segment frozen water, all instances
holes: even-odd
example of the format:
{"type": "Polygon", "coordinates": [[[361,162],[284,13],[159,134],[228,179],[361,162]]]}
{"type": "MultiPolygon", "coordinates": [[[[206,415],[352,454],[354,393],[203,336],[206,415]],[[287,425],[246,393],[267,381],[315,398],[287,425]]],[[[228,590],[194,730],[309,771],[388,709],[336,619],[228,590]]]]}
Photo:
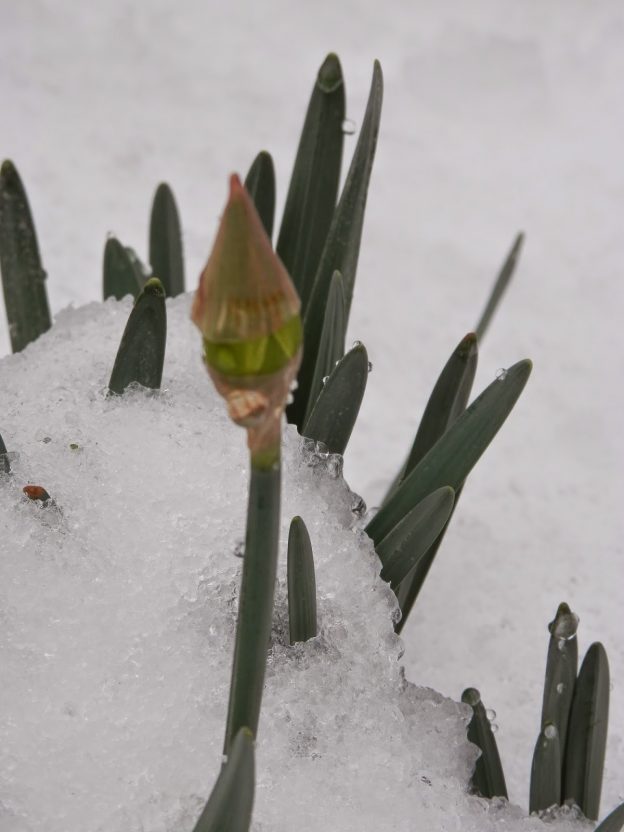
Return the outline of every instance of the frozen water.
{"type": "MultiPolygon", "coordinates": [[[[4,441],[20,453],[11,473],[1,479],[0,607],[2,614],[0,713],[0,829],[7,832],[179,832],[191,830],[220,767],[241,560],[231,556],[244,532],[247,470],[244,433],[230,424],[201,364],[197,334],[188,319],[189,296],[168,301],[168,341],[162,393],[136,388],[122,397],[105,396],[107,380],[130,307],[129,299],[64,311],[53,329],[22,353],[0,361],[4,441]],[[55,512],[23,496],[24,482],[44,486],[59,508],[55,512]]],[[[311,460],[293,429],[285,437],[281,561],[265,694],[257,748],[257,789],[253,830],[418,830],[538,830],[542,825],[514,808],[467,796],[466,787],[477,753],[464,736],[470,708],[406,681],[398,660],[403,646],[392,630],[395,597],[378,576],[379,563],[368,538],[352,524],[353,495],[342,478],[311,460]],[[320,629],[318,637],[303,645],[288,646],[284,556],[290,518],[297,513],[305,519],[315,551],[320,629]]],[[[558,831],[579,828],[565,817],[553,824],[558,831]]]]}

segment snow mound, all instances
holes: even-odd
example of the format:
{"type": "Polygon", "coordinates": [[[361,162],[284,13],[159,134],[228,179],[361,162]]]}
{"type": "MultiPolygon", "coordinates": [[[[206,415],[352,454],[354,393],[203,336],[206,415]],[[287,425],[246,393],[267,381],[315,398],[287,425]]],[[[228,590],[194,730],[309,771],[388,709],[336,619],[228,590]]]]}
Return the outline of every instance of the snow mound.
{"type": "MultiPolygon", "coordinates": [[[[244,535],[247,483],[245,434],[230,424],[200,362],[198,337],[188,318],[189,295],[167,302],[169,333],[162,392],[137,388],[120,397],[106,397],[106,385],[131,304],[128,298],[61,312],[53,329],[22,353],[0,361],[1,431],[9,450],[17,453],[12,475],[0,478],[0,615],[2,619],[0,713],[0,831],[14,832],[190,832],[219,771],[225,722],[241,561],[235,554],[244,535]],[[55,502],[45,507],[24,497],[23,485],[43,485],[55,502]]],[[[337,468],[309,455],[293,428],[285,434],[281,554],[273,633],[257,747],[257,784],[253,828],[256,832],[403,830],[542,830],[542,822],[501,801],[491,803],[468,795],[466,788],[477,753],[464,737],[469,708],[406,681],[399,662],[402,644],[393,632],[394,596],[378,576],[379,561],[351,510],[354,499],[337,468]],[[307,644],[288,646],[285,559],[288,525],[295,513],[303,516],[311,536],[316,561],[320,633],[307,644]]],[[[559,831],[580,828],[565,812],[550,825],[559,831]]]]}

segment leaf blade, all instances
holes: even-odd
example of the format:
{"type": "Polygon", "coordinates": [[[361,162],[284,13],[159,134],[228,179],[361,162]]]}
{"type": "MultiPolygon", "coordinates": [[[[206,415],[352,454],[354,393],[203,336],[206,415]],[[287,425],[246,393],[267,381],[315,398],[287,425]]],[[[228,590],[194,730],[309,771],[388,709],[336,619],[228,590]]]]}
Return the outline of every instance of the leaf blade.
{"type": "Polygon", "coordinates": [[[175,297],[185,291],[184,264],[181,228],[177,206],[173,193],[169,185],[163,182],[157,188],[153,200],[150,217],[149,246],[149,260],[153,276],[157,277],[162,283],[166,297],[175,297]]]}
{"type": "Polygon", "coordinates": [[[302,435],[324,444],[330,453],[344,454],[360,409],[368,378],[368,355],[364,345],[360,343],[349,350],[333,369],[327,381],[320,392],[302,431],[302,435]]]}
{"type": "Polygon", "coordinates": [[[121,395],[129,384],[136,382],[148,388],[159,389],[161,384],[166,343],[166,312],[164,291],[160,282],[156,277],[148,280],[137,299],[128,319],[117,354],[109,382],[109,390],[113,393],[121,395]]]}
{"type": "Polygon", "coordinates": [[[587,651],[576,682],[569,723],[567,745],[564,766],[564,798],[577,804],[588,818],[594,820],[598,818],[607,736],[609,701],[609,667],[606,652],[602,644],[596,641],[587,651]]]}
{"type": "Polygon", "coordinates": [[[289,531],[287,558],[287,573],[290,644],[306,641],[317,636],[317,616],[315,572],[312,546],[307,528],[301,517],[297,516],[292,519],[289,531]]]}
{"type": "Polygon", "coordinates": [[[547,723],[539,735],[536,743],[532,760],[530,783],[530,792],[529,809],[530,813],[544,811],[555,805],[559,805],[561,797],[561,752],[559,734],[556,727],[551,723],[547,723]]]}
{"type": "Polygon", "coordinates": [[[405,515],[415,505],[429,493],[444,485],[450,485],[456,492],[509,415],[524,388],[532,368],[530,360],[523,360],[512,366],[503,377],[497,379],[485,389],[426,454],[367,526],[365,530],[375,543],[379,542],[405,515]]]}
{"type": "Polygon", "coordinates": [[[255,782],[255,771],[253,733],[247,728],[242,726],[234,739],[228,759],[223,766],[207,802],[194,827],[193,832],[248,832],[250,825],[253,805],[255,782]]]}
{"type": "Polygon", "coordinates": [[[599,825],[593,832],[620,832],[624,827],[624,803],[622,803],[611,812],[599,825]]]}
{"type": "Polygon", "coordinates": [[[306,309],[314,278],[330,226],[337,199],[343,148],[343,133],[342,126],[345,116],[345,95],[342,71],[338,57],[331,52],[320,67],[309,103],[291,177],[276,248],[277,253],[292,277],[296,289],[302,301],[302,315],[306,309]]]}
{"type": "Polygon", "coordinates": [[[106,241],[103,260],[103,300],[113,297],[120,300],[127,295],[131,295],[135,299],[139,296],[142,287],[136,263],[127,247],[123,246],[117,238],[110,236],[106,241]]]}
{"type": "Polygon", "coordinates": [[[370,92],[363,124],[344,187],[327,236],[304,317],[304,352],[293,403],[287,411],[289,421],[295,423],[300,431],[305,421],[305,417],[309,412],[309,401],[311,394],[311,385],[320,344],[331,278],[336,270],[340,271],[344,281],[346,317],[348,322],[361,240],[368,187],[376,148],[383,94],[383,79],[379,63],[375,61],[370,92]]]}
{"type": "Polygon", "coordinates": [[[325,380],[329,378],[337,363],[344,355],[346,328],[346,321],[345,300],[343,282],[340,272],[336,271],[332,276],[318,351],[311,381],[307,408],[304,420],[305,425],[324,386],[325,380]]]}
{"type": "Polygon", "coordinates": [[[485,798],[501,797],[508,798],[506,783],[496,741],[479,692],[476,688],[467,688],[462,694],[461,701],[472,706],[473,714],[467,732],[469,741],[476,745],[482,752],[481,756],[477,759],[472,780],[473,789],[485,798]]]}
{"type": "Polygon", "coordinates": [[[479,341],[483,338],[509,284],[514,273],[521,251],[524,241],[524,233],[519,231],[510,250],[493,285],[491,292],[475,330],[479,341]]]}
{"type": "Polygon", "coordinates": [[[12,352],[19,352],[51,327],[51,318],[45,285],[46,273],[42,266],[35,228],[25,189],[17,170],[10,160],[5,160],[0,169],[0,267],[12,352]]]}
{"type": "Polygon", "coordinates": [[[375,548],[383,565],[380,577],[389,583],[394,591],[401,582],[427,552],[444,527],[452,510],[455,493],[451,487],[441,487],[418,503],[380,542],[375,548]]]}
{"type": "Polygon", "coordinates": [[[398,486],[411,472],[425,454],[456,420],[466,408],[472,388],[478,361],[478,351],[477,336],[473,333],[468,333],[459,343],[447,361],[435,384],[426,406],[411,449],[406,461],[390,488],[383,502],[385,503],[398,486]]]}
{"type": "Polygon", "coordinates": [[[268,236],[271,240],[273,230],[276,194],[275,173],[273,159],[267,151],[260,151],[254,160],[247,174],[244,184],[250,194],[268,236]]]}

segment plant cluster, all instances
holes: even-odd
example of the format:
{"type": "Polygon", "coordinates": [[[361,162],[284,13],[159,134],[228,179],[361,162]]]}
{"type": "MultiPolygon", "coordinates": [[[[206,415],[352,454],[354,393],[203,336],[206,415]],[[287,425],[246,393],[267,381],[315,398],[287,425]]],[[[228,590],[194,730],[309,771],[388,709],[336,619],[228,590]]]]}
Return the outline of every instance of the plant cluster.
{"type": "MultiPolygon", "coordinates": [[[[258,154],[242,184],[232,176],[228,203],[193,306],[193,319],[202,332],[205,364],[234,421],[247,429],[251,475],[237,631],[224,748],[226,761],[194,832],[248,829],[251,817],[254,785],[254,738],[257,732],[273,608],[280,509],[280,429],[282,413],[312,443],[315,456],[344,455],[366,387],[370,363],[363,343],[345,348],[369,183],[380,123],[383,88],[381,67],[375,62],[369,97],[358,140],[341,193],[339,189],[345,127],[345,92],[340,60],[330,53],[321,66],[311,95],[274,249],[272,243],[276,187],[273,160],[265,150],[258,154]]],[[[524,237],[520,233],[506,259],[475,331],[464,336],[451,354],[432,391],[410,451],[380,508],[364,527],[381,561],[380,575],[395,591],[400,612],[394,627],[400,632],[426,579],[469,474],[514,407],[528,379],[532,362],[523,359],[503,372],[469,405],[480,343],[515,268],[524,237]]],[[[593,645],[576,680],[575,635],[560,636],[560,621],[571,614],[562,607],[553,625],[547,668],[542,723],[533,765],[531,810],[573,799],[589,817],[597,816],[608,701],[608,674],[603,648],[593,645]],[[591,720],[596,708],[601,708],[600,732],[591,720]]],[[[108,381],[111,395],[121,395],[132,382],[154,389],[160,388],[166,344],[166,298],[185,291],[180,221],[171,188],[159,185],[151,209],[148,269],[133,250],[112,237],[106,241],[103,270],[103,297],[136,297],[108,381]]],[[[0,263],[13,351],[19,351],[51,326],[42,265],[26,193],[13,163],[5,161],[0,172],[0,263]]],[[[291,523],[288,544],[288,607],[291,644],[317,635],[315,561],[304,519],[295,516],[291,523]]],[[[473,786],[483,795],[507,795],[495,743],[479,695],[473,690],[463,696],[475,709],[468,736],[482,748],[473,786]]],[[[42,486],[27,485],[25,495],[46,505],[54,502],[42,486]]],[[[622,806],[601,825],[601,832],[620,830],[624,817],[622,806]]],[[[5,473],[10,475],[10,456],[0,437],[0,458],[5,473]]]]}

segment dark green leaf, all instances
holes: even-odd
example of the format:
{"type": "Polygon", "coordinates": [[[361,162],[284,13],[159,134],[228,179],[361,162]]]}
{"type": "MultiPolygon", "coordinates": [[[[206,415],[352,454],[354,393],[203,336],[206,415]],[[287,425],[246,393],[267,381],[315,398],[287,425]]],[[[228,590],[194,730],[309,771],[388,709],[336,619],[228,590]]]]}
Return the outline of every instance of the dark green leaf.
{"type": "Polygon", "coordinates": [[[250,194],[263,225],[269,238],[272,237],[274,219],[276,190],[274,165],[271,155],[266,151],[261,151],[254,160],[245,180],[245,186],[250,194]]]}
{"type": "Polygon", "coordinates": [[[344,454],[360,408],[367,382],[369,370],[368,354],[363,344],[357,343],[335,366],[317,398],[313,409],[302,431],[302,435],[324,444],[330,453],[344,454]]]}
{"type": "Polygon", "coordinates": [[[192,832],[246,832],[250,827],[254,796],[255,776],[253,734],[247,727],[243,727],[236,732],[227,761],[223,766],[207,803],[192,832]]]}
{"type": "Polygon", "coordinates": [[[406,462],[396,478],[384,500],[384,504],[398,486],[437,441],[465,410],[468,402],[477,366],[478,354],[477,339],[475,333],[469,333],[460,342],[453,352],[438,378],[427,404],[412,447],[406,462]]]}
{"type": "Polygon", "coordinates": [[[556,726],[551,723],[547,723],[538,737],[534,751],[531,771],[529,812],[540,812],[560,803],[561,797],[561,753],[559,735],[556,726]]]}
{"type": "Polygon", "coordinates": [[[315,637],[317,633],[316,590],[314,560],[310,538],[305,524],[301,517],[297,516],[292,519],[289,532],[287,566],[289,625],[290,643],[302,642],[315,637]]]}
{"type": "Polygon", "coordinates": [[[276,249],[291,277],[302,301],[302,314],[305,310],[336,205],[343,148],[343,123],[345,115],[345,91],[340,63],[336,54],[329,54],[320,68],[309,104],[291,178],[276,249]]]}
{"type": "Polygon", "coordinates": [[[575,687],[569,723],[563,778],[563,792],[565,800],[577,803],[587,818],[594,820],[598,818],[604,765],[608,722],[610,677],[607,655],[601,643],[597,642],[590,646],[581,667],[575,687]]]}
{"type": "Polygon", "coordinates": [[[7,474],[11,473],[11,468],[10,461],[7,449],[3,439],[0,434],[0,474],[3,473],[7,474]]]}
{"type": "Polygon", "coordinates": [[[344,281],[346,313],[347,322],[351,304],[362,231],[367,194],[379,127],[383,90],[381,66],[375,61],[371,89],[364,119],[358,142],[338,205],[335,212],[315,277],[314,284],[304,318],[304,352],[293,403],[287,411],[289,421],[295,423],[300,431],[305,421],[305,417],[309,412],[309,399],[313,394],[311,387],[320,346],[331,279],[336,270],[340,271],[344,281]]]}
{"type": "MultiPolygon", "coordinates": [[[[566,603],[561,603],[558,608],[555,618],[549,625],[550,637],[547,656],[541,722],[542,727],[549,723],[553,724],[557,730],[562,765],[564,758],[568,725],[578,666],[578,645],[576,634],[578,619],[566,603]]],[[[556,802],[563,803],[563,798],[561,794],[556,802]]]]}
{"type": "Polygon", "coordinates": [[[615,808],[599,825],[593,832],[620,832],[624,827],[624,803],[615,808]]]}
{"type": "Polygon", "coordinates": [[[438,536],[449,518],[454,502],[454,490],[449,487],[441,487],[420,502],[377,544],[376,549],[382,563],[381,578],[390,583],[395,592],[399,584],[424,555],[438,536]]]}
{"type": "Polygon", "coordinates": [[[470,705],[473,710],[473,715],[468,727],[467,733],[469,741],[475,744],[482,752],[476,764],[472,780],[473,790],[485,798],[501,797],[508,798],[504,775],[496,742],[479,691],[475,688],[467,688],[462,695],[462,702],[470,705]]]}
{"type": "Polygon", "coordinates": [[[135,382],[152,389],[159,389],[161,384],[166,342],[166,312],[164,291],[160,282],[156,277],[147,281],[132,310],[122,337],[109,383],[111,393],[122,394],[128,385],[135,382]]]}
{"type": "Polygon", "coordinates": [[[524,233],[519,233],[516,238],[510,251],[497,277],[481,317],[475,331],[480,341],[482,339],[497,308],[508,286],[514,272],[524,240],[524,233]]]}
{"type": "Polygon", "coordinates": [[[414,506],[437,488],[449,484],[456,492],[511,412],[528,379],[532,366],[530,360],[524,360],[512,366],[504,375],[500,375],[467,409],[426,454],[367,526],[366,531],[376,544],[395,527],[414,506]]]}
{"type": "Polygon", "coordinates": [[[143,283],[140,273],[140,264],[133,250],[122,245],[116,238],[111,236],[107,239],[104,250],[103,269],[103,295],[105,300],[110,297],[120,300],[127,295],[137,298],[141,291],[143,283]]]}
{"type": "Polygon", "coordinates": [[[324,379],[328,379],[336,364],[344,355],[346,324],[345,302],[343,281],[340,272],[334,272],[330,285],[325,317],[323,323],[320,342],[313,374],[310,385],[310,392],[304,424],[308,419],[319,396],[323,389],[324,379]]]}
{"type": "Polygon", "coordinates": [[[17,353],[51,327],[51,320],[45,285],[46,273],[42,267],[34,225],[25,190],[16,168],[11,161],[5,160],[0,170],[0,266],[12,351],[17,353]]]}
{"type": "Polygon", "coordinates": [[[182,239],[179,217],[175,200],[170,187],[165,183],[161,183],[156,190],[151,211],[149,241],[149,258],[153,276],[160,279],[167,297],[175,297],[185,291],[182,239]]]}
{"type": "Polygon", "coordinates": [[[463,489],[461,486],[455,493],[454,503],[448,519],[441,533],[400,584],[396,592],[401,612],[401,618],[395,625],[395,630],[399,635],[407,620],[413,606],[422,588],[440,546],[443,540],[463,489]]]}
{"type": "Polygon", "coordinates": [[[274,592],[276,577],[279,531],[280,497],[280,468],[258,468],[252,461],[243,570],[241,584],[237,628],[224,750],[227,755],[233,739],[241,727],[248,726],[256,737],[264,683],[267,654],[272,622],[274,592]]]}

